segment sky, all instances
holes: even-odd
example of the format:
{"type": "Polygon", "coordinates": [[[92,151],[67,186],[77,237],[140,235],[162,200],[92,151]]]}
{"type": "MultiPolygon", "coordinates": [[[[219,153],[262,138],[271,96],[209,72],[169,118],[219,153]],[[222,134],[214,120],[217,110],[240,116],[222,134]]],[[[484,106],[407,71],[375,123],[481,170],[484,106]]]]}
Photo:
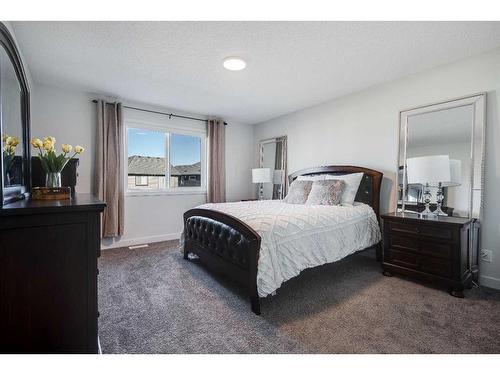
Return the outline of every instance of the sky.
{"type": "MultiPolygon", "coordinates": [[[[136,155],[158,157],[165,157],[165,133],[148,130],[144,129],[128,128],[128,156],[136,155]]],[[[201,161],[201,139],[197,137],[175,134],[171,134],[171,148],[170,152],[171,164],[175,166],[180,165],[189,165],[201,161]]]]}

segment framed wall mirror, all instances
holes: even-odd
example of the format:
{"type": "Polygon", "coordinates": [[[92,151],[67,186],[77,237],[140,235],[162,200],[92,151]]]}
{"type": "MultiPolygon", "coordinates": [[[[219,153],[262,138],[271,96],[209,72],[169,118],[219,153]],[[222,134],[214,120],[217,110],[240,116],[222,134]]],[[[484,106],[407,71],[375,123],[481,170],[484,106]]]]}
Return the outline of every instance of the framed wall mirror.
{"type": "Polygon", "coordinates": [[[398,171],[397,209],[401,212],[417,212],[433,216],[439,215],[466,217],[480,219],[483,196],[483,184],[485,117],[486,93],[469,96],[406,110],[400,112],[398,171]]]}
{"type": "Polygon", "coordinates": [[[263,185],[263,199],[282,199],[286,196],[287,190],[287,135],[274,138],[267,139],[259,141],[260,153],[260,168],[269,168],[271,173],[271,183],[267,183],[263,185]]]}
{"type": "Polygon", "coordinates": [[[2,138],[2,156],[0,164],[0,196],[4,204],[23,198],[29,193],[30,179],[30,151],[29,142],[30,136],[29,87],[20,56],[10,32],[3,23],[0,23],[0,131],[2,138]]]}

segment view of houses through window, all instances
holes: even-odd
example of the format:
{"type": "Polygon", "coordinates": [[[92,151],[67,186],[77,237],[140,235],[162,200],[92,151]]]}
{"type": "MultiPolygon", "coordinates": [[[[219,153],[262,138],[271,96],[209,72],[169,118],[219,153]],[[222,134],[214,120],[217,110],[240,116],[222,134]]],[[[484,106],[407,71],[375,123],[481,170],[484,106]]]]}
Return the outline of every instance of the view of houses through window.
{"type": "Polygon", "coordinates": [[[202,186],[201,166],[202,140],[201,135],[189,135],[172,133],[165,130],[154,130],[128,127],[127,132],[128,160],[128,190],[162,190],[171,188],[194,187],[202,186]],[[170,165],[167,169],[167,159],[171,160],[170,165]]]}

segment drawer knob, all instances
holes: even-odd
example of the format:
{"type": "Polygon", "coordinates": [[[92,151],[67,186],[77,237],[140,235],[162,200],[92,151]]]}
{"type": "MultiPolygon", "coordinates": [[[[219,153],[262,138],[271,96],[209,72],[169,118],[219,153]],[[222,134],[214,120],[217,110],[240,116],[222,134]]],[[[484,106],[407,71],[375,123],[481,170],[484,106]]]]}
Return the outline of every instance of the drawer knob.
{"type": "Polygon", "coordinates": [[[417,233],[421,232],[420,231],[420,230],[417,226],[415,229],[416,234],[417,233]]]}

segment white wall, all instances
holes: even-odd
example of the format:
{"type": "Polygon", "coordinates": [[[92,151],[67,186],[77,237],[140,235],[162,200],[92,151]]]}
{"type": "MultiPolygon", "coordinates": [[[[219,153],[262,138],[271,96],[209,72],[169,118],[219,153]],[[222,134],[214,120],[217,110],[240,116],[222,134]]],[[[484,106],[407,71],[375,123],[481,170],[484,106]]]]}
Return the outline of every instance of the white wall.
{"type": "Polygon", "coordinates": [[[253,186],[251,180],[251,169],[253,166],[253,126],[231,122],[226,128],[226,198],[228,202],[252,198],[254,194],[253,186]]]}
{"type": "MultiPolygon", "coordinates": [[[[81,155],[77,192],[88,193],[92,191],[96,118],[96,109],[91,100],[98,96],[82,92],[44,85],[36,84],[32,96],[32,135],[39,137],[50,135],[56,137],[59,145],[62,143],[79,144],[86,147],[86,152],[81,155]]],[[[206,194],[197,194],[191,195],[127,196],[125,200],[125,235],[118,241],[103,240],[103,247],[113,247],[178,238],[182,228],[182,213],[189,209],[206,202],[206,194]]],[[[226,142],[227,200],[234,201],[251,197],[252,191],[250,172],[253,160],[253,131],[251,126],[231,122],[226,129],[226,142]]],[[[156,107],[149,108],[169,112],[178,112],[174,110],[156,107]]],[[[139,103],[127,103],[143,107],[149,107],[139,103]]]]}
{"type": "Polygon", "coordinates": [[[32,137],[42,138],[48,136],[55,136],[58,148],[63,143],[74,145],[82,145],[86,151],[77,157],[80,159],[78,170],[79,175],[76,190],[80,193],[90,193],[93,182],[93,176],[96,110],[96,105],[91,102],[92,98],[89,94],[75,91],[71,91],[43,85],[35,85],[32,95],[31,102],[32,113],[31,132],[32,137]]]}
{"type": "Polygon", "coordinates": [[[394,211],[397,157],[398,111],[416,106],[484,91],[488,92],[487,103],[485,189],[482,230],[482,247],[493,250],[493,263],[480,263],[481,281],[484,285],[500,288],[500,197],[497,193],[500,184],[499,111],[500,98],[498,92],[500,88],[500,49],[488,53],[375,87],[256,125],[254,133],[254,165],[257,165],[258,155],[257,142],[262,139],[283,135],[288,135],[288,159],[290,172],[307,167],[332,164],[351,164],[375,169],[384,173],[381,202],[381,212],[394,211]]]}

